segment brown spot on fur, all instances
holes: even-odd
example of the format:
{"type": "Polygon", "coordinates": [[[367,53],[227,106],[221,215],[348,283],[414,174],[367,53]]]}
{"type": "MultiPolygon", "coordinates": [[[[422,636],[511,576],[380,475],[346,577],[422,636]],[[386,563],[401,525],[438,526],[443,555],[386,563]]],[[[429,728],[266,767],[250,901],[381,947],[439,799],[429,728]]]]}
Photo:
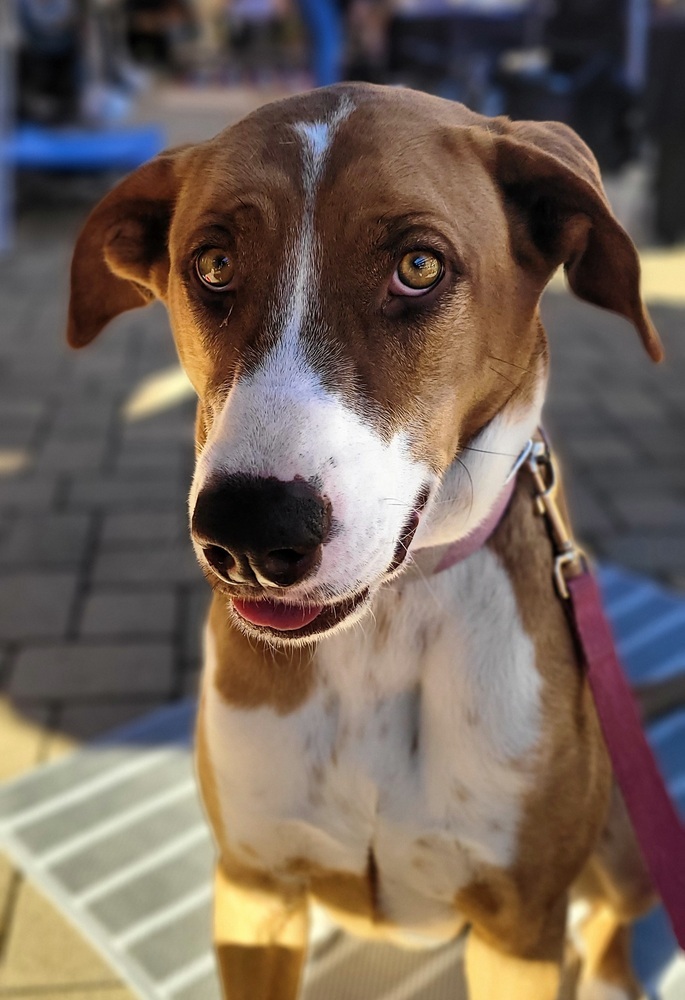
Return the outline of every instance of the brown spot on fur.
{"type": "Polygon", "coordinates": [[[416,641],[419,660],[422,660],[425,656],[428,650],[430,643],[434,638],[433,634],[429,632],[428,626],[423,626],[416,632],[416,641]]]}
{"type": "Polygon", "coordinates": [[[242,841],[237,845],[240,852],[245,855],[255,860],[259,858],[257,851],[247,842],[242,841]]]}
{"type": "Polygon", "coordinates": [[[380,878],[376,859],[373,847],[369,847],[367,859],[367,878],[369,885],[374,915],[378,913],[379,909],[380,878]]]}
{"type": "Polygon", "coordinates": [[[455,779],[452,784],[453,793],[460,802],[465,803],[472,798],[472,794],[466,786],[461,782],[455,779]]]}
{"type": "Polygon", "coordinates": [[[373,633],[373,648],[375,652],[379,652],[386,646],[392,627],[393,615],[388,606],[387,600],[378,602],[378,607],[374,609],[374,613],[375,621],[373,633]]]}
{"type": "Polygon", "coordinates": [[[313,783],[317,784],[321,784],[325,777],[325,767],[319,762],[314,762],[309,769],[309,775],[313,783]]]}
{"type": "Polygon", "coordinates": [[[481,721],[480,716],[477,710],[473,707],[469,707],[466,712],[466,722],[469,727],[474,728],[478,727],[481,721]]]}

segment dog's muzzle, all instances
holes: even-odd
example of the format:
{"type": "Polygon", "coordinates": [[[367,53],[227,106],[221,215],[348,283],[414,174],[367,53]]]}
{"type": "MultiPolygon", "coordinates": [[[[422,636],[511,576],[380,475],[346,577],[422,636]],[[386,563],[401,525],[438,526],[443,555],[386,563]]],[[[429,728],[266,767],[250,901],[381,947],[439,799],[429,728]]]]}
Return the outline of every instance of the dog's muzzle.
{"type": "Polygon", "coordinates": [[[223,582],[243,587],[286,589],[300,583],[315,572],[321,562],[323,546],[330,532],[331,520],[331,503],[317,492],[316,488],[303,479],[284,482],[273,477],[265,478],[234,474],[213,481],[199,493],[192,517],[192,535],[212,570],[223,582]]]}

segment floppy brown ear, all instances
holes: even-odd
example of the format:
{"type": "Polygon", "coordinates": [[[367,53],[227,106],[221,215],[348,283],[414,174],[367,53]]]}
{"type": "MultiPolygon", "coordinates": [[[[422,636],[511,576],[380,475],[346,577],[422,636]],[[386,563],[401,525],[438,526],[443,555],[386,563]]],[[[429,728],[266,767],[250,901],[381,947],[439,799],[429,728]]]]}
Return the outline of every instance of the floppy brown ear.
{"type": "MultiPolygon", "coordinates": [[[[510,206],[524,217],[527,224],[527,238],[550,265],[550,272],[563,263],[570,288],[582,299],[622,315],[635,326],[650,357],[657,362],[663,358],[663,348],[641,299],[639,258],[631,239],[613,215],[602,186],[598,165],[590,150],[571,128],[556,122],[514,122],[507,119],[494,119],[487,130],[498,133],[494,146],[496,174],[510,206]]],[[[527,251],[519,239],[519,251],[525,256],[527,251]]]]}
{"type": "Polygon", "coordinates": [[[125,311],[149,304],[154,298],[165,298],[168,277],[168,230],[179,187],[179,169],[180,151],[174,150],[161,154],[124,179],[92,210],[78,238],[72,260],[71,285],[67,338],[72,347],[85,347],[116,316],[125,311]]]}

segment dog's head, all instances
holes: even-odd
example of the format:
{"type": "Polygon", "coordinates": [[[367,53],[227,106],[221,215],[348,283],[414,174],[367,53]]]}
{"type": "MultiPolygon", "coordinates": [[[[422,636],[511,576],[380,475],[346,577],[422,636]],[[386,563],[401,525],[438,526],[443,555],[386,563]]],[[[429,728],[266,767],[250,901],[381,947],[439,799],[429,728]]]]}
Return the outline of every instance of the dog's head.
{"type": "Polygon", "coordinates": [[[654,360],[662,350],[639,297],[639,261],[632,243],[610,212],[592,154],[565,125],[483,118],[456,104],[407,90],[344,84],[268,105],[206,143],[162,154],[123,181],[94,209],[79,239],[73,262],[69,341],[84,346],[117,314],[159,298],[167,307],[181,361],[199,397],[197,463],[190,499],[191,530],[198,557],[211,583],[229,598],[235,620],[246,630],[283,642],[303,642],[354,620],[378,586],[400,569],[408,550],[444,543],[470,532],[492,510],[515,458],[539,420],[547,366],[546,342],[538,317],[538,297],[560,263],[575,294],[629,318],[654,360]]]}

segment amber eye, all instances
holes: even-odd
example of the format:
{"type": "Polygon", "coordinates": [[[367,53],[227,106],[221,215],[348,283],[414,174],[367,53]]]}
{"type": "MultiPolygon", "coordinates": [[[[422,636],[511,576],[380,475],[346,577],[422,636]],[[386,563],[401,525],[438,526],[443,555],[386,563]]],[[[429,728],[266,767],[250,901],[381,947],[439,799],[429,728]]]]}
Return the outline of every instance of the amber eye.
{"type": "Polygon", "coordinates": [[[219,289],[224,288],[230,284],[234,275],[234,267],[233,260],[223,248],[217,247],[209,247],[200,252],[196,259],[196,270],[203,283],[212,288],[219,289]]]}
{"type": "Polygon", "coordinates": [[[439,281],[444,271],[444,266],[440,258],[431,252],[419,250],[406,253],[401,259],[393,277],[395,286],[392,290],[399,294],[415,294],[427,291],[439,281]]]}

